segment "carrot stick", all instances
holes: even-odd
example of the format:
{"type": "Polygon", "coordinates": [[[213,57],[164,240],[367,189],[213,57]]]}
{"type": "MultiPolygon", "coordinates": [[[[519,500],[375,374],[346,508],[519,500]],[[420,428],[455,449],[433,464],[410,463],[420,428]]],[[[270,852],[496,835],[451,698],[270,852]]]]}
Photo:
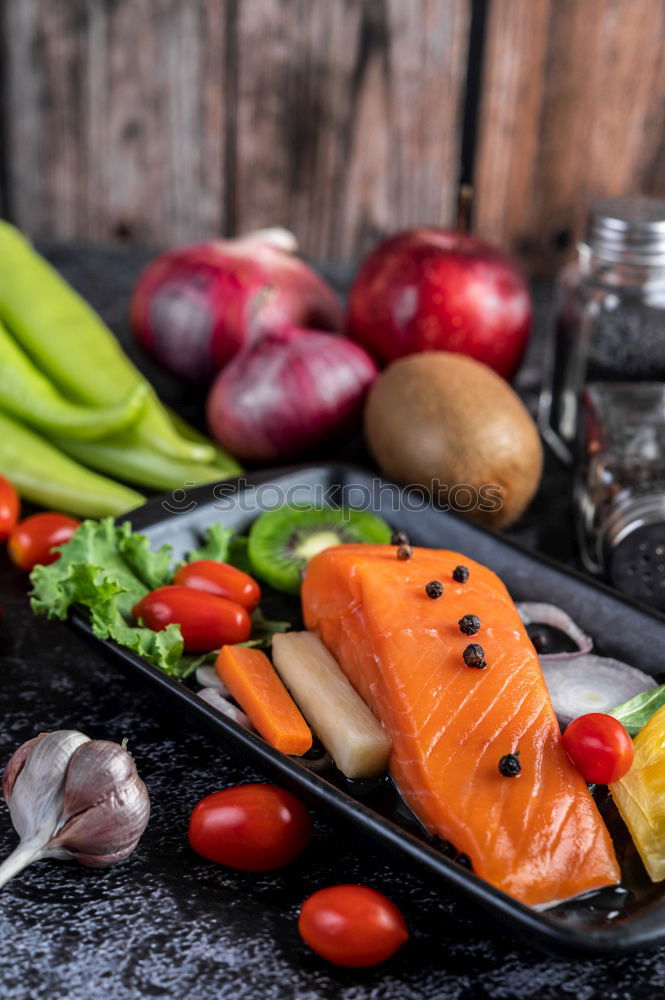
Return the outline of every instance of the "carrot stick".
{"type": "Polygon", "coordinates": [[[216,669],[219,677],[245,712],[256,729],[275,748],[287,754],[302,755],[312,747],[312,734],[304,718],[264,652],[257,649],[239,646],[227,645],[220,650],[216,662],[216,669]]]}

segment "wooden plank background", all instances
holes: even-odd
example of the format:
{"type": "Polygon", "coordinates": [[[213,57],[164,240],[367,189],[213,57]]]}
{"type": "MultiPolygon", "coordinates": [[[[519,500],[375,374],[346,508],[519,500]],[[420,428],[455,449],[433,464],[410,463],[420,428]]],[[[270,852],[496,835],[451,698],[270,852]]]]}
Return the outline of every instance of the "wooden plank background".
{"type": "Polygon", "coordinates": [[[153,243],[181,242],[284,223],[296,232],[306,255],[351,260],[393,229],[424,222],[447,225],[455,222],[467,81],[475,78],[480,49],[468,46],[472,12],[485,26],[474,177],[474,228],[512,250],[534,271],[551,274],[566,258],[582,230],[588,202],[597,195],[637,192],[665,194],[665,0],[88,0],[2,0],[0,210],[34,236],[153,243]]]}
{"type": "Polygon", "coordinates": [[[660,0],[492,0],[489,11],[476,170],[476,225],[480,233],[503,243],[541,273],[552,273],[562,264],[583,231],[587,207],[594,197],[639,193],[665,196],[665,3],[660,0]]]}

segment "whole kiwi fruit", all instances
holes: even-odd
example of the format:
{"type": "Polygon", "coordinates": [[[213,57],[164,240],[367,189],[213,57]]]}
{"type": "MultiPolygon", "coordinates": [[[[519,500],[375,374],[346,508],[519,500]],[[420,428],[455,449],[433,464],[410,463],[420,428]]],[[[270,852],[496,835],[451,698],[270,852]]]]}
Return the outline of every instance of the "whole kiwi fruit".
{"type": "Polygon", "coordinates": [[[365,434],[370,449],[384,476],[401,484],[423,487],[431,493],[435,501],[492,528],[505,527],[518,518],[533,497],[541,477],[543,457],[541,442],[534,420],[509,384],[485,365],[463,355],[438,351],[417,353],[393,362],[377,379],[370,390],[365,409],[365,434]]]}

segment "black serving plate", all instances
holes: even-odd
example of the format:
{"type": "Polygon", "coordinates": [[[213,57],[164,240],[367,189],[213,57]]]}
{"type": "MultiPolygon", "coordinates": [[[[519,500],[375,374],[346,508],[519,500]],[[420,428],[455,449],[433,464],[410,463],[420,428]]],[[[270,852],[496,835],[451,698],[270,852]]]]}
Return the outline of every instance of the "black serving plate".
{"type": "MultiPolygon", "coordinates": [[[[216,521],[243,533],[260,511],[295,502],[310,502],[318,506],[337,504],[379,512],[393,527],[406,531],[415,545],[456,550],[490,567],[503,579],[514,599],[554,603],[569,612],[584,630],[594,637],[597,649],[655,675],[661,668],[658,654],[665,649],[665,617],[628,600],[609,589],[425,502],[420,491],[405,491],[353,466],[333,465],[252,473],[220,484],[179,491],[170,498],[155,498],[125,517],[135,529],[148,535],[155,547],[168,542],[176,559],[198,546],[203,530],[216,521]]],[[[322,774],[314,773],[297,759],[283,755],[209,706],[186,684],[173,679],[128,650],[94,636],[83,613],[73,613],[70,623],[121,667],[144,678],[158,693],[185,711],[276,780],[349,822],[402,863],[416,864],[424,877],[437,880],[480,905],[489,920],[511,928],[528,943],[559,953],[617,953],[665,944],[665,887],[650,883],[630,838],[606,791],[600,788],[595,796],[613,837],[622,870],[622,886],[593,893],[541,912],[518,902],[475,876],[431,842],[402,802],[388,778],[379,782],[349,782],[333,768],[322,774]]],[[[298,603],[288,598],[267,610],[271,617],[284,616],[298,623],[298,603]]]]}

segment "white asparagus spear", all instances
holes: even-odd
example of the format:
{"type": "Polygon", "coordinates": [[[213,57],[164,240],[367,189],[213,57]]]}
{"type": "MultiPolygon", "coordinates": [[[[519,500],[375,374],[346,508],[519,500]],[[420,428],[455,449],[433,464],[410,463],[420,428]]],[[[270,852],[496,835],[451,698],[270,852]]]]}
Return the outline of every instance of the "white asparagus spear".
{"type": "Polygon", "coordinates": [[[372,778],[386,771],[391,748],[390,738],[352,686],[333,657],[317,636],[309,632],[290,632],[273,636],[272,653],[274,665],[305,717],[339,769],[349,778],[372,778]]]}

